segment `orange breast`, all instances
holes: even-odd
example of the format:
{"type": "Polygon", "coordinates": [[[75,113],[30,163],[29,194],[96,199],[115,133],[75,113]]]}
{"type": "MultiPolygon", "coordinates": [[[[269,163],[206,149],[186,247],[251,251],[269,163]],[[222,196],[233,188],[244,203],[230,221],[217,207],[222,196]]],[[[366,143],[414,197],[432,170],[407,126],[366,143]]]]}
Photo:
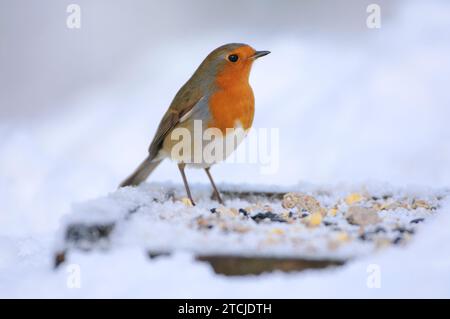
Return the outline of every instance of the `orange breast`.
{"type": "Polygon", "coordinates": [[[210,97],[209,105],[212,116],[212,121],[208,127],[214,127],[219,129],[225,134],[227,128],[234,128],[237,124],[242,126],[242,128],[246,130],[250,128],[252,124],[254,115],[254,96],[251,88],[248,84],[246,87],[241,87],[238,89],[219,90],[210,97]]]}
{"type": "Polygon", "coordinates": [[[232,85],[226,85],[224,81],[228,82],[228,78],[222,77],[217,79],[220,85],[218,90],[210,97],[209,104],[210,111],[212,115],[212,122],[208,125],[219,129],[225,134],[227,128],[233,128],[240,124],[245,131],[250,128],[252,124],[254,115],[254,98],[253,91],[247,80],[245,78],[241,81],[236,82],[236,78],[229,80],[234,82],[232,85]]]}
{"type": "MultiPolygon", "coordinates": [[[[217,91],[210,95],[209,106],[212,117],[212,122],[208,125],[219,129],[225,134],[227,128],[234,128],[240,124],[245,131],[250,128],[252,124],[254,115],[254,98],[253,91],[249,83],[249,75],[253,61],[252,59],[244,59],[236,64],[229,63],[224,65],[223,69],[217,74],[216,79],[217,91]]],[[[250,48],[243,48],[239,54],[242,56],[250,56],[255,51],[250,48]],[[251,52],[243,52],[246,50],[251,50],[251,52]]]]}

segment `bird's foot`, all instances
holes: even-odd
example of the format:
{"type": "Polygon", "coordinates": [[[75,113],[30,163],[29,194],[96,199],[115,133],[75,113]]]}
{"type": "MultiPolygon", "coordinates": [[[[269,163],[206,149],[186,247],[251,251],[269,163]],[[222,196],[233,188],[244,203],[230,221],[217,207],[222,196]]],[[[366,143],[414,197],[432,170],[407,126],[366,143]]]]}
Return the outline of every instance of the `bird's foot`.
{"type": "Polygon", "coordinates": [[[213,192],[212,197],[211,195],[211,199],[215,200],[219,202],[219,204],[224,205],[224,202],[221,197],[219,193],[217,192],[213,192]]]}

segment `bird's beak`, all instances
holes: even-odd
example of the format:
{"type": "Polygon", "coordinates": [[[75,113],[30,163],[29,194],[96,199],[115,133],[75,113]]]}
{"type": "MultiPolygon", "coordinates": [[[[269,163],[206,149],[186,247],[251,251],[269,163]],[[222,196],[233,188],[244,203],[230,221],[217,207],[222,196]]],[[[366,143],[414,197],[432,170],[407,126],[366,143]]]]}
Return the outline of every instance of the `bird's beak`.
{"type": "Polygon", "coordinates": [[[250,57],[255,60],[266,55],[270,54],[272,52],[268,51],[257,51],[250,57]]]}

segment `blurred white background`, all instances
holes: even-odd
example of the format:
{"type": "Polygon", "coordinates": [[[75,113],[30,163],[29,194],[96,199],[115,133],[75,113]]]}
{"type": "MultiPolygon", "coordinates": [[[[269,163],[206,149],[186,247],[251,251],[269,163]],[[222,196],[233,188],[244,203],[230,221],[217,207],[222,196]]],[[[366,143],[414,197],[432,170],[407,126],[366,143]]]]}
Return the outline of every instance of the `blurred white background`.
{"type": "MultiPolygon", "coordinates": [[[[25,234],[44,232],[57,227],[59,216],[67,211],[71,203],[102,195],[115,189],[120,181],[130,173],[144,157],[159,120],[177,91],[208,53],[217,46],[230,42],[245,42],[260,50],[269,50],[273,53],[255,64],[251,78],[256,98],[255,128],[280,128],[280,168],[273,176],[261,175],[257,165],[219,165],[213,168],[218,183],[293,184],[300,182],[334,184],[339,182],[354,183],[375,180],[399,185],[412,184],[447,187],[450,179],[450,93],[448,87],[450,71],[450,3],[446,1],[374,1],[358,0],[336,1],[146,1],[142,0],[24,1],[0,0],[0,234],[25,234]],[[367,7],[371,2],[381,5],[381,29],[370,29],[366,27],[367,7]],[[66,8],[71,2],[81,5],[81,29],[68,29],[66,8]]],[[[176,166],[167,161],[148,180],[181,182],[176,166]]],[[[208,183],[203,171],[187,171],[191,182],[208,183]]]]}

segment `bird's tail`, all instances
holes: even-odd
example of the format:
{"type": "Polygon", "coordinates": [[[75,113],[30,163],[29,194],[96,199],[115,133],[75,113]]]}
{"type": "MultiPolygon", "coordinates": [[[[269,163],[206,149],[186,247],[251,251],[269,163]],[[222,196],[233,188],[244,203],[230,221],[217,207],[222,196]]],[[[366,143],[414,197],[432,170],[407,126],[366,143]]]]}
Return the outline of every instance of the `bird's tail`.
{"type": "Polygon", "coordinates": [[[143,182],[152,172],[161,162],[161,160],[153,161],[148,156],[131,175],[122,182],[119,186],[120,187],[131,186],[136,186],[143,182]]]}

